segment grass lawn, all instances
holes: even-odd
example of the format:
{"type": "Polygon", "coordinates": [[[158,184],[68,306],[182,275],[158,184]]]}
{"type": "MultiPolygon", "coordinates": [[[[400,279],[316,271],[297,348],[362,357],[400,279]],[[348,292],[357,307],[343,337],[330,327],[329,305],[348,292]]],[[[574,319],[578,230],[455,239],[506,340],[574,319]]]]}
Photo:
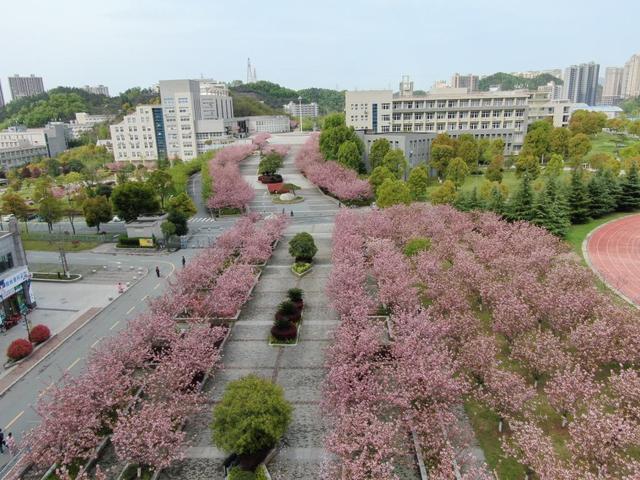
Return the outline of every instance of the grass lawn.
{"type": "Polygon", "coordinates": [[[589,233],[596,228],[605,223],[630,214],[634,212],[616,212],[611,214],[610,214],[583,224],[574,224],[569,229],[565,239],[572,247],[577,254],[582,258],[582,243],[589,233]]]}
{"type": "Polygon", "coordinates": [[[617,155],[617,151],[630,145],[637,142],[637,140],[625,135],[617,135],[606,132],[602,132],[591,137],[592,147],[590,153],[609,153],[615,156],[617,155]]]}
{"type": "Polygon", "coordinates": [[[100,244],[97,242],[81,242],[73,243],[68,241],[58,242],[43,240],[23,240],[22,242],[25,250],[48,251],[59,251],[61,244],[66,252],[74,252],[92,249],[100,244]]]}

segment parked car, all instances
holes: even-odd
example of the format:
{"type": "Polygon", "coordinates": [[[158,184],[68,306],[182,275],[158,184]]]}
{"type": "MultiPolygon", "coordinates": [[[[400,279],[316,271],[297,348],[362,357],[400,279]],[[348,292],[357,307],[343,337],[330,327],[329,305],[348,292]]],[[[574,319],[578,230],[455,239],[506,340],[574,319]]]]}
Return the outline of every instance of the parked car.
{"type": "Polygon", "coordinates": [[[122,220],[116,215],[116,216],[112,217],[114,218],[108,223],[116,223],[124,221],[122,220]]]}
{"type": "Polygon", "coordinates": [[[3,215],[1,218],[2,221],[5,222],[9,222],[11,218],[15,218],[15,215],[11,214],[7,215],[3,215]]]}

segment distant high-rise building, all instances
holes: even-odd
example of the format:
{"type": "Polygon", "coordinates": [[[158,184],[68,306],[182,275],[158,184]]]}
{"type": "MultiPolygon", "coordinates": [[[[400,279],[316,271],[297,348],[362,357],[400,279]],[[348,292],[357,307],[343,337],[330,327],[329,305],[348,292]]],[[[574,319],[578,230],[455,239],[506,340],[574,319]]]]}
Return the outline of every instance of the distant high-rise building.
{"type": "Polygon", "coordinates": [[[623,70],[621,92],[622,97],[625,98],[640,96],[640,54],[634,54],[625,64],[623,70]]]}
{"type": "Polygon", "coordinates": [[[4,98],[3,95],[1,81],[0,84],[0,108],[4,108],[5,104],[4,98]]]}
{"type": "Polygon", "coordinates": [[[16,100],[20,98],[38,95],[44,93],[45,91],[42,77],[37,77],[32,74],[28,77],[22,77],[16,74],[12,77],[8,77],[12,100],[16,100]]]}
{"type": "Polygon", "coordinates": [[[466,88],[470,92],[474,91],[478,91],[479,76],[470,74],[466,75],[460,75],[459,73],[455,73],[451,79],[451,88],[466,88]]]}
{"type": "Polygon", "coordinates": [[[99,85],[95,86],[86,85],[82,87],[82,89],[90,93],[101,95],[109,96],[109,92],[108,87],[103,85],[99,85]]]}
{"type": "Polygon", "coordinates": [[[301,104],[297,102],[290,101],[289,103],[283,106],[284,111],[289,114],[295,117],[318,117],[318,104],[314,102],[307,104],[301,104]]]}
{"type": "Polygon", "coordinates": [[[168,158],[179,158],[185,160],[191,160],[201,153],[218,147],[220,143],[226,136],[226,128],[225,121],[233,118],[233,101],[225,84],[211,80],[163,80],[159,83],[166,138],[167,152],[168,158]]]}
{"type": "Polygon", "coordinates": [[[599,64],[592,62],[577,65],[573,65],[565,69],[564,79],[564,97],[575,103],[585,103],[588,105],[595,105],[596,103],[599,69],[599,64]]]}
{"type": "Polygon", "coordinates": [[[619,67],[607,67],[605,71],[605,77],[602,96],[602,104],[611,105],[617,104],[622,99],[622,82],[624,69],[619,67]]]}

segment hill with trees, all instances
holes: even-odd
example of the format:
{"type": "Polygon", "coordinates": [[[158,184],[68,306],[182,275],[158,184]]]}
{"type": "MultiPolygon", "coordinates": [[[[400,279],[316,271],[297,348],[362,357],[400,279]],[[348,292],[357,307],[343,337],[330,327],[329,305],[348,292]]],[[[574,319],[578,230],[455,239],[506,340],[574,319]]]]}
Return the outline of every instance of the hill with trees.
{"type": "Polygon", "coordinates": [[[57,87],[40,95],[22,98],[8,103],[4,108],[0,109],[0,130],[15,124],[23,124],[30,128],[43,126],[50,121],[68,121],[74,119],[76,112],[87,112],[91,114],[110,114],[119,115],[131,112],[137,104],[159,103],[160,99],[158,94],[152,89],[131,88],[115,97],[109,97],[88,92],[78,88],[62,87],[57,87]]]}
{"type": "Polygon", "coordinates": [[[498,72],[494,74],[483,78],[479,80],[479,91],[488,91],[491,86],[499,85],[502,90],[526,89],[530,89],[534,90],[552,81],[559,85],[563,84],[562,80],[550,74],[542,74],[532,78],[526,78],[502,72],[498,72]]]}
{"type": "MultiPolygon", "coordinates": [[[[310,88],[299,90],[295,90],[267,81],[259,81],[254,83],[240,84],[236,84],[230,87],[234,99],[244,97],[249,97],[257,100],[277,110],[281,111],[283,106],[291,101],[298,102],[298,97],[302,97],[302,102],[307,103],[314,102],[318,103],[320,116],[330,113],[344,110],[344,92],[335,90],[319,88],[310,88]]],[[[234,102],[234,110],[236,109],[234,102]]]]}

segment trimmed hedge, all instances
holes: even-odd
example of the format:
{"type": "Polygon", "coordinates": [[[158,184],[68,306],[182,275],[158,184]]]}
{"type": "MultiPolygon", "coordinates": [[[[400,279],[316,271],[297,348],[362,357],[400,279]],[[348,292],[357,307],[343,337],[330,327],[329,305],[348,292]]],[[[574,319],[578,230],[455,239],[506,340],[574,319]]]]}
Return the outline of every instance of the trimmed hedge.
{"type": "Polygon", "coordinates": [[[15,339],[10,345],[7,350],[7,356],[11,359],[15,361],[19,360],[26,357],[31,354],[33,350],[33,346],[29,340],[25,339],[15,339]]]}

